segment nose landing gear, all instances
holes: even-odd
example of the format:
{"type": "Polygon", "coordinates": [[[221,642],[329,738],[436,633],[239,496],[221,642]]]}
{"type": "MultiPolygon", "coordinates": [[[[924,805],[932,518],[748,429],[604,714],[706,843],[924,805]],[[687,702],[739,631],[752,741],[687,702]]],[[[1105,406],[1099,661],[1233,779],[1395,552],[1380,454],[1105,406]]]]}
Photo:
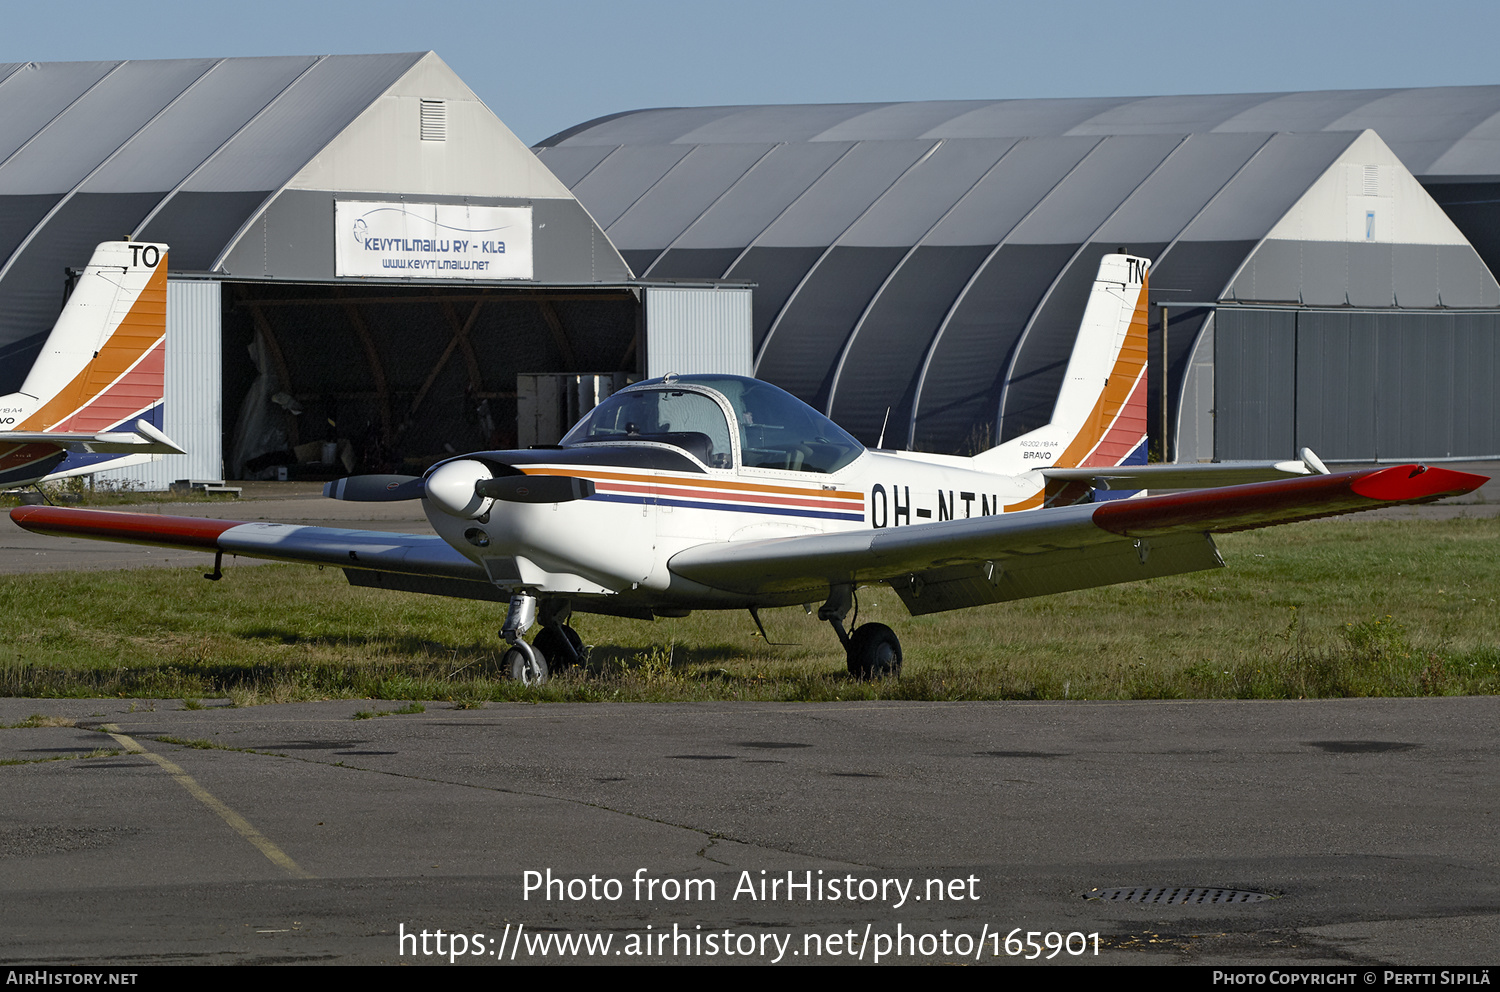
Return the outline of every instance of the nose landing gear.
{"type": "Polygon", "coordinates": [[[524,635],[534,622],[536,611],[536,598],[528,592],[519,592],[511,597],[505,624],[498,634],[511,646],[502,657],[502,665],[512,678],[528,686],[544,684],[549,679],[549,672],[545,656],[524,640],[524,635]]]}
{"type": "Polygon", "coordinates": [[[565,622],[571,615],[571,607],[567,600],[546,600],[541,603],[540,610],[543,627],[530,645],[523,638],[538,616],[538,602],[533,594],[523,591],[512,596],[505,624],[499,634],[510,646],[502,658],[502,665],[512,678],[527,686],[545,684],[550,677],[551,668],[563,669],[584,664],[585,649],[579,634],[565,622]]]}

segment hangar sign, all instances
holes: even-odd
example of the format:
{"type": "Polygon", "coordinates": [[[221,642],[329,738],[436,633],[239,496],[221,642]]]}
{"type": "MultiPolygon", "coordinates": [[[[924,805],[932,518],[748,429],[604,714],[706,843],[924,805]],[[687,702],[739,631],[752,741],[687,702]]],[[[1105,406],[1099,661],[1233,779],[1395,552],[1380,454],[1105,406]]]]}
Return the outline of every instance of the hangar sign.
{"type": "Polygon", "coordinates": [[[338,201],[335,207],[336,275],[341,276],[368,276],[390,278],[533,279],[532,208],[363,201],[338,201]]]}

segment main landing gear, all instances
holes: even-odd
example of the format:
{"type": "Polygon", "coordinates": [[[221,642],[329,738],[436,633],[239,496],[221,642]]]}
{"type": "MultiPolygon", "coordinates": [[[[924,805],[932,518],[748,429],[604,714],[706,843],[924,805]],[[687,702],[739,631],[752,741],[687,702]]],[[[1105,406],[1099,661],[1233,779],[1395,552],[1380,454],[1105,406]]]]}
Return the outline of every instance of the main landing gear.
{"type": "Polygon", "coordinates": [[[538,617],[538,601],[529,591],[512,595],[505,624],[499,634],[510,646],[502,658],[502,666],[511,677],[524,685],[540,685],[548,682],[551,668],[561,669],[581,665],[584,659],[584,649],[581,638],[565,621],[571,616],[571,605],[565,600],[546,600],[541,603],[541,620],[543,628],[529,645],[523,638],[538,617]]]}
{"type": "Polygon", "coordinates": [[[843,621],[854,606],[852,586],[836,586],[831,591],[829,599],[818,611],[819,619],[830,622],[846,651],[848,672],[856,679],[878,679],[899,677],[902,663],[902,654],[899,640],[893,630],[884,624],[868,623],[855,627],[851,635],[845,631],[843,621]]]}

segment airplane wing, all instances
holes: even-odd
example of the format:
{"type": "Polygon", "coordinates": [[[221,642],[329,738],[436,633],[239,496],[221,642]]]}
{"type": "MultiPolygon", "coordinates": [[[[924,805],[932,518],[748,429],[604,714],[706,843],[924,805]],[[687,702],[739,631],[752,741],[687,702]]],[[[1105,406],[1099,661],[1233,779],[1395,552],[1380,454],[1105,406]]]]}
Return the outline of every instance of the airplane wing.
{"type": "MultiPolygon", "coordinates": [[[[437,536],[259,522],[234,521],[36,505],[13,508],[11,519],[26,530],[57,536],[90,538],[211,552],[285,562],[326,565],[390,575],[401,589],[399,576],[478,583],[493,588],[482,568],[463,556],[437,536]]],[[[381,585],[381,581],[356,582],[352,584],[381,585]]],[[[482,595],[473,598],[496,598],[482,595]]]]}
{"type": "MultiPolygon", "coordinates": [[[[833,584],[885,582],[893,586],[914,615],[1223,566],[1210,533],[1248,529],[1402,504],[1427,502],[1472,491],[1487,479],[1446,469],[1408,465],[1104,503],[1075,505],[916,525],[752,541],[707,543],[678,552],[668,564],[675,576],[710,587],[783,602],[820,599],[833,584]]],[[[484,571],[437,536],[29,505],[11,510],[12,521],[31,531],[341,567],[352,584],[477,599],[506,600],[484,571]]],[[[614,608],[591,602],[590,609],[614,612],[614,608]]]]}
{"type": "MultiPolygon", "coordinates": [[[[510,593],[493,582],[483,567],[460,554],[438,536],[263,522],[251,522],[38,505],[12,508],[11,519],[24,529],[55,536],[96,539],[198,551],[274,561],[340,567],[351,585],[505,603],[510,593]]],[[[612,614],[650,620],[653,616],[649,608],[611,603],[607,597],[579,602],[579,611],[612,614]]]]}
{"type": "Polygon", "coordinates": [[[1211,535],[1402,504],[1427,502],[1472,491],[1486,481],[1484,477],[1438,468],[1407,465],[1128,500],[1067,506],[909,526],[743,542],[704,544],[677,553],[668,565],[675,574],[707,586],[744,593],[807,593],[810,601],[834,584],[887,582],[915,615],[1223,566],[1211,535]]]}
{"type": "Polygon", "coordinates": [[[161,431],[145,420],[137,420],[133,431],[87,432],[11,431],[0,432],[0,443],[52,445],[62,450],[83,453],[114,454],[186,454],[185,450],[173,442],[161,431]]]}

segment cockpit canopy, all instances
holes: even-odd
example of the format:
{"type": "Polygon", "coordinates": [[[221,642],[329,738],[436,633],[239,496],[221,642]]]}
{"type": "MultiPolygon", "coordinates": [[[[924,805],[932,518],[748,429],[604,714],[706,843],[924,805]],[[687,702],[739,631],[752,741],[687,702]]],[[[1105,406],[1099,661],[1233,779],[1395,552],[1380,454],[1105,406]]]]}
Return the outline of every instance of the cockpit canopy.
{"type": "Polygon", "coordinates": [[[561,441],[563,447],[593,443],[651,442],[666,443],[685,450],[711,468],[747,467],[830,474],[851,463],[864,451],[863,445],[827,418],[778,387],[756,379],[727,375],[686,375],[647,380],[610,396],[578,423],[561,441]]]}

